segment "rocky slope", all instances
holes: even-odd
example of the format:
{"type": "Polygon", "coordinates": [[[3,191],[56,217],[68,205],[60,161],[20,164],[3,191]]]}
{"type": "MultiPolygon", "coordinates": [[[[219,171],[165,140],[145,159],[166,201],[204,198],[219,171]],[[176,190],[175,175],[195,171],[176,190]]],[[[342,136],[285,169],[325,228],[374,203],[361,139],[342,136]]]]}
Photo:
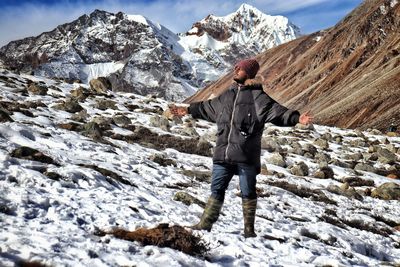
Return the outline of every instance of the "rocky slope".
{"type": "MultiPolygon", "coordinates": [[[[368,129],[374,127],[385,131],[391,123],[400,124],[400,37],[399,33],[400,23],[400,3],[396,0],[367,0],[332,28],[309,35],[271,49],[259,55],[258,59],[261,64],[260,74],[265,80],[265,90],[282,103],[290,107],[304,111],[311,110],[314,114],[318,123],[343,127],[368,129]]],[[[188,102],[206,99],[212,94],[217,95],[227,88],[231,82],[232,72],[212,85],[188,99],[188,102]]]]}
{"type": "Polygon", "coordinates": [[[306,128],[299,126],[281,128],[267,124],[262,143],[262,171],[257,182],[258,204],[256,223],[257,238],[244,239],[239,184],[237,177],[232,180],[226,194],[222,215],[211,231],[196,231],[192,232],[208,245],[208,250],[199,254],[173,246],[174,240],[182,240],[182,227],[196,223],[200,217],[209,193],[212,164],[210,146],[215,144],[216,125],[187,117],[182,120],[163,114],[168,104],[165,100],[149,96],[103,91],[97,86],[89,87],[84,84],[73,84],[0,70],[0,230],[0,266],[73,266],[77,265],[92,266],[108,265],[113,266],[227,266],[280,265],[305,266],[398,266],[400,257],[400,163],[400,137],[388,137],[377,131],[355,131],[317,125],[306,128]]]}
{"type": "Polygon", "coordinates": [[[170,100],[181,100],[193,94],[197,90],[227,72],[238,58],[252,55],[286,41],[292,40],[298,36],[298,29],[285,18],[268,16],[248,5],[242,5],[237,11],[225,17],[210,16],[199,23],[188,33],[179,36],[161,25],[139,15],[128,15],[121,12],[115,14],[98,10],[88,15],[84,15],[72,22],[61,25],[52,31],[33,37],[11,42],[0,49],[0,60],[8,68],[47,77],[56,77],[72,81],[79,80],[86,83],[100,76],[108,77],[115,91],[135,92],[143,95],[153,93],[170,100]],[[223,31],[231,37],[226,39],[219,37],[217,33],[223,31]],[[194,29],[200,29],[201,32],[194,33],[194,29]]]}

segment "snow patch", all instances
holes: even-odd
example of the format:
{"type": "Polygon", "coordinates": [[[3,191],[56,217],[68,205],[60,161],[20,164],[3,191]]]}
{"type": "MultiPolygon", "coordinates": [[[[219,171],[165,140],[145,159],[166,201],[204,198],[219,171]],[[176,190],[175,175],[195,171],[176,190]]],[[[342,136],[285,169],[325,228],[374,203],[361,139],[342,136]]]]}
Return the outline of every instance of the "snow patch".
{"type": "Polygon", "coordinates": [[[147,20],[144,16],[140,15],[127,15],[127,17],[129,20],[137,22],[145,25],[149,25],[147,20]]]}
{"type": "Polygon", "coordinates": [[[99,63],[83,65],[82,72],[86,74],[87,78],[84,82],[88,82],[93,79],[100,77],[105,77],[120,70],[125,66],[125,62],[110,62],[106,63],[99,63]]]}

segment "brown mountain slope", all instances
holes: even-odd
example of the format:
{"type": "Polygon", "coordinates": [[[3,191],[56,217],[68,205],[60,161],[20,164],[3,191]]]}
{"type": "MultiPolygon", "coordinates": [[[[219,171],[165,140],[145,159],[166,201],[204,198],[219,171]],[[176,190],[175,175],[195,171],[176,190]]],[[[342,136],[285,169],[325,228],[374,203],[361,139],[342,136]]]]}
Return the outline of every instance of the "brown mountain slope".
{"type": "MultiPolygon", "coordinates": [[[[304,111],[310,109],[316,118],[316,123],[348,128],[376,128],[385,130],[391,122],[400,125],[400,1],[392,0],[366,0],[334,27],[326,30],[309,35],[271,49],[257,56],[261,67],[259,75],[264,78],[266,91],[281,103],[289,107],[304,111]]],[[[232,81],[232,72],[205,88],[186,100],[188,103],[202,100],[218,95],[228,88],[232,81]]]]}

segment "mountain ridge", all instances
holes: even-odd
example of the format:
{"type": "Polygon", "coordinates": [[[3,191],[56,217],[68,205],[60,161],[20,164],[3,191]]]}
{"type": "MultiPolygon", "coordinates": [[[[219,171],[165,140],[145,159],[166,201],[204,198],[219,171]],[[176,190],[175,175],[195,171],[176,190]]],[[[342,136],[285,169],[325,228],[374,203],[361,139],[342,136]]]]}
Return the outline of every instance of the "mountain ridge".
{"type": "MultiPolygon", "coordinates": [[[[181,34],[177,35],[159,23],[155,23],[142,15],[130,15],[119,12],[115,14],[97,9],[88,15],[84,14],[74,21],[57,26],[54,30],[43,33],[36,37],[30,37],[11,42],[0,49],[0,59],[6,67],[12,69],[47,77],[55,77],[86,82],[99,76],[109,77],[114,91],[129,91],[145,95],[149,93],[153,93],[171,100],[182,100],[228,71],[238,58],[252,56],[258,53],[262,49],[274,46],[274,34],[278,36],[276,32],[294,28],[288,21],[275,31],[272,25],[270,26],[272,33],[254,33],[248,36],[243,32],[240,38],[228,42],[215,40],[212,36],[185,36],[181,34]],[[258,39],[266,43],[261,47],[254,46],[258,39]],[[266,35],[271,37],[271,42],[263,40],[266,35]]],[[[290,39],[296,38],[295,30],[288,30],[288,35],[283,34],[278,41],[286,41],[286,37],[290,39]]],[[[262,12],[256,11],[253,7],[245,5],[247,11],[261,16],[262,12]]],[[[248,15],[239,13],[240,9],[233,13],[240,17],[248,15]]],[[[252,18],[241,18],[249,22],[252,18]]]]}

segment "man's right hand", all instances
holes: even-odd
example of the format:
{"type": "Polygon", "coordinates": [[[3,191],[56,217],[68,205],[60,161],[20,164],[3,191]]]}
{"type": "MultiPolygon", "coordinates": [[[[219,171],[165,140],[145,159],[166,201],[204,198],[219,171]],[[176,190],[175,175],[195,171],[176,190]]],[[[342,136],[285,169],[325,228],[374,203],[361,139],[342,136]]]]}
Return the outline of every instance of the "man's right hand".
{"type": "Polygon", "coordinates": [[[183,106],[176,106],[175,104],[171,104],[170,106],[169,104],[169,110],[170,110],[172,115],[180,117],[184,116],[188,114],[188,108],[183,106]]]}

